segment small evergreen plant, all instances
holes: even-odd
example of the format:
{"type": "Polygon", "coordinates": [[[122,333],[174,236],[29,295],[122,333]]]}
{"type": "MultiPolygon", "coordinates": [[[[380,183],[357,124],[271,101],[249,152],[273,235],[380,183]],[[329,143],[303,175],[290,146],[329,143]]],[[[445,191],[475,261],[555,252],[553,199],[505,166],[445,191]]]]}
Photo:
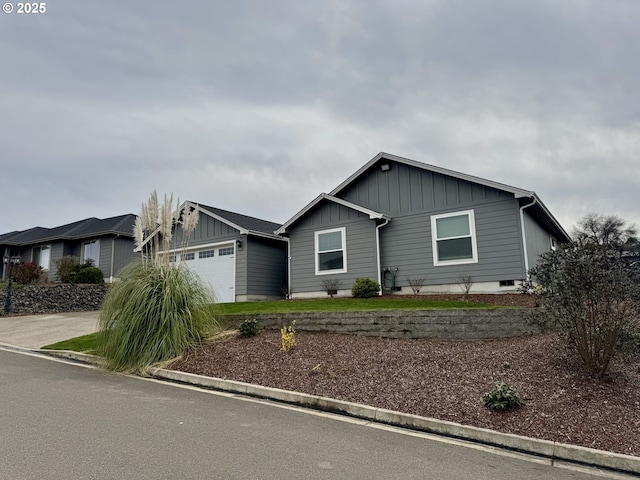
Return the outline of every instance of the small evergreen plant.
{"type": "Polygon", "coordinates": [[[514,409],[523,405],[524,401],[515,388],[514,388],[508,383],[501,381],[496,383],[492,390],[483,396],[484,405],[494,410],[503,411],[514,409]]]}
{"type": "Polygon", "coordinates": [[[372,298],[379,295],[380,289],[379,283],[375,281],[368,278],[357,278],[352,288],[352,296],[355,298],[372,298]]]}
{"type": "Polygon", "coordinates": [[[262,325],[260,323],[257,319],[246,319],[240,323],[238,329],[242,337],[252,337],[258,335],[262,329],[262,325]]]}

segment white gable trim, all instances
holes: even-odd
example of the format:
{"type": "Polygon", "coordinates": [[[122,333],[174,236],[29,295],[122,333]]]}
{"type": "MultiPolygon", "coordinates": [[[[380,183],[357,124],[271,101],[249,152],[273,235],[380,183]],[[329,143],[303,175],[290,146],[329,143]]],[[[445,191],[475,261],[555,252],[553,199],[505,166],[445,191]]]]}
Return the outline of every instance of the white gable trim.
{"type": "Polygon", "coordinates": [[[301,218],[322,201],[325,200],[330,201],[360,212],[369,216],[370,219],[390,219],[390,217],[379,212],[374,211],[353,203],[324,193],[322,193],[289,220],[277,230],[275,232],[276,235],[284,234],[288,228],[290,226],[301,218]]]}

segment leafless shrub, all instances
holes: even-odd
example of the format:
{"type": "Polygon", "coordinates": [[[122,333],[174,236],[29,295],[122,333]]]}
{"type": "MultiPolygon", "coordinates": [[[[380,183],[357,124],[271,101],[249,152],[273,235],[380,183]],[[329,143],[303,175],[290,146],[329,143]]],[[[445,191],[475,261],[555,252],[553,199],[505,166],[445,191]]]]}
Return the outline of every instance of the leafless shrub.
{"type": "Polygon", "coordinates": [[[474,282],[472,276],[468,275],[462,275],[457,278],[457,283],[462,291],[466,301],[468,298],[469,294],[474,282]]]}
{"type": "Polygon", "coordinates": [[[418,295],[420,292],[422,286],[424,285],[425,279],[421,277],[408,277],[407,280],[411,288],[414,295],[418,295]]]}
{"type": "Polygon", "coordinates": [[[337,292],[341,288],[342,284],[341,280],[334,278],[326,278],[322,280],[321,285],[324,291],[326,291],[328,295],[332,298],[337,292]]]}

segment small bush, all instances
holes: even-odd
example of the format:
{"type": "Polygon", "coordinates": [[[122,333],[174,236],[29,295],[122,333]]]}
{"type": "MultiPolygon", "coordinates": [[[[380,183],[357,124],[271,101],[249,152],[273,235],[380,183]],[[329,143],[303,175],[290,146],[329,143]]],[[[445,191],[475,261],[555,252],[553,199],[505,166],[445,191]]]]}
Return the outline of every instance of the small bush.
{"type": "Polygon", "coordinates": [[[82,265],[72,277],[72,282],[78,284],[99,284],[104,283],[104,274],[100,269],[89,264],[84,264],[86,265],[82,265]]]}
{"type": "Polygon", "coordinates": [[[380,285],[375,281],[368,278],[357,278],[352,288],[352,296],[355,298],[371,298],[379,295],[380,289],[380,285]]]}
{"type": "Polygon", "coordinates": [[[70,255],[66,255],[56,260],[55,263],[57,272],[56,274],[56,278],[59,282],[66,283],[71,283],[74,276],[81,266],[78,261],[77,257],[70,255]]]}
{"type": "Polygon", "coordinates": [[[622,329],[619,337],[617,346],[621,351],[634,354],[636,353],[640,353],[640,330],[636,329],[632,327],[626,327],[622,329]]]}
{"type": "Polygon", "coordinates": [[[250,337],[257,336],[260,332],[262,330],[262,326],[260,322],[256,319],[246,319],[240,323],[238,328],[242,337],[250,337]]]}
{"type": "Polygon", "coordinates": [[[35,283],[39,281],[43,272],[43,269],[37,263],[33,262],[23,262],[15,266],[13,270],[13,278],[16,283],[23,284],[28,284],[35,283]]]}
{"type": "Polygon", "coordinates": [[[484,405],[494,410],[505,411],[517,408],[524,404],[524,402],[520,395],[510,384],[500,381],[502,382],[497,382],[492,390],[483,396],[484,405]]]}

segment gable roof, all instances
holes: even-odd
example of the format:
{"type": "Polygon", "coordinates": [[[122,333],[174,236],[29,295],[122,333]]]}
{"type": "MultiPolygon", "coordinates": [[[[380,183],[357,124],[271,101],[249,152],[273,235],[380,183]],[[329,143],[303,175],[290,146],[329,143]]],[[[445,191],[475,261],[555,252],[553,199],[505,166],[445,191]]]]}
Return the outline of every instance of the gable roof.
{"type": "Polygon", "coordinates": [[[285,232],[289,226],[305,215],[317,205],[324,200],[339,204],[368,215],[370,219],[390,219],[390,217],[380,212],[377,212],[353,203],[333,196],[325,193],[322,193],[278,229],[274,232],[279,235],[285,232]]]}
{"type": "MultiPolygon", "coordinates": [[[[380,152],[368,162],[328,194],[323,194],[308,205],[280,228],[276,233],[282,233],[293,223],[299,219],[305,214],[323,198],[336,200],[349,186],[370,170],[386,162],[394,162],[478,184],[507,192],[513,194],[520,202],[521,207],[526,205],[527,211],[554,234],[558,241],[569,241],[570,237],[533,190],[527,190],[475,176],[424,163],[383,152],[380,152]]],[[[351,209],[356,205],[351,204],[351,209]]]]}
{"type": "Polygon", "coordinates": [[[264,220],[249,216],[193,202],[187,202],[196,207],[201,212],[206,214],[240,231],[241,234],[250,234],[264,236],[276,237],[275,231],[280,228],[281,224],[264,220]]]}
{"type": "Polygon", "coordinates": [[[58,240],[71,240],[108,235],[120,235],[133,237],[133,227],[135,220],[135,215],[131,214],[127,214],[103,219],[99,219],[94,217],[78,221],[68,224],[51,228],[36,227],[22,231],[16,231],[2,235],[0,235],[0,243],[14,245],[22,245],[40,243],[58,240]]]}
{"type": "Polygon", "coordinates": [[[519,188],[467,174],[432,165],[383,152],[381,152],[329,193],[332,195],[337,195],[355,181],[363,174],[377,164],[386,161],[391,161],[415,167],[424,170],[452,177],[512,193],[517,198],[531,198],[535,193],[531,191],[519,188]]]}

